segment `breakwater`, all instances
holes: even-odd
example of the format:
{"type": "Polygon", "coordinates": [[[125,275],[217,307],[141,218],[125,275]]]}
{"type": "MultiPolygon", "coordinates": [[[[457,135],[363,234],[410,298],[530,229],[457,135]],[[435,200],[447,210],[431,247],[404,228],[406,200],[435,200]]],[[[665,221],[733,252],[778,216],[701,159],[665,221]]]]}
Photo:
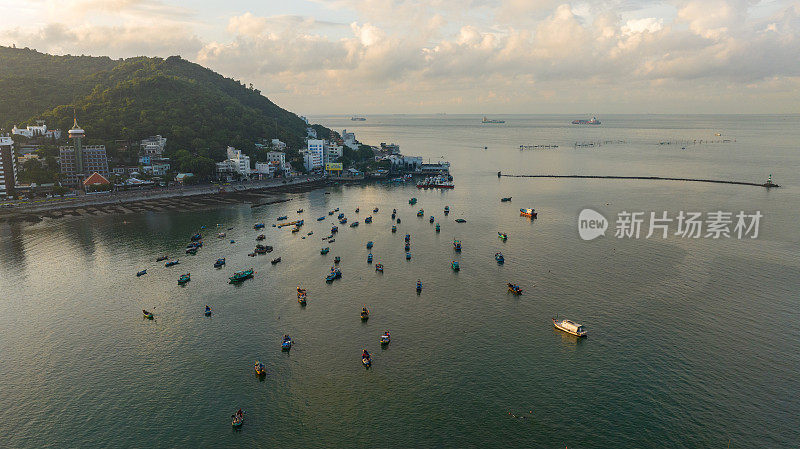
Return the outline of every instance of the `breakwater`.
{"type": "Polygon", "coordinates": [[[697,182],[722,184],[739,185],[753,186],[769,188],[778,188],[780,186],[769,181],[765,183],[758,183],[739,181],[722,180],[691,178],[670,177],[650,176],[624,176],[602,175],[554,175],[548,174],[524,175],[502,174],[502,172],[498,172],[498,177],[533,178],[561,178],[584,179],[611,179],[634,180],[659,180],[674,181],[697,182]]]}

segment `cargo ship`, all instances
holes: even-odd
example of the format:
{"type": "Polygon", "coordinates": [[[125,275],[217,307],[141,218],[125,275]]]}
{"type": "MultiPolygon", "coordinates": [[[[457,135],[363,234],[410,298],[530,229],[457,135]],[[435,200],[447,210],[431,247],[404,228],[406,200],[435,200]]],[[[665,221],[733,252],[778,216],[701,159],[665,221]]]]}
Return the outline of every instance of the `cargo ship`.
{"type": "Polygon", "coordinates": [[[571,123],[573,124],[586,125],[599,125],[602,123],[595,117],[593,117],[589,120],[577,119],[572,121],[571,123]]]}
{"type": "Polygon", "coordinates": [[[505,123],[505,120],[489,119],[485,116],[484,115],[482,122],[484,124],[498,124],[505,123]]]}
{"type": "Polygon", "coordinates": [[[446,177],[442,176],[437,176],[433,177],[429,177],[422,181],[416,184],[417,188],[426,188],[437,188],[450,189],[454,188],[454,183],[446,177]]]}
{"type": "Polygon", "coordinates": [[[366,121],[366,119],[365,117],[357,116],[352,116],[351,119],[351,121],[366,121]]]}

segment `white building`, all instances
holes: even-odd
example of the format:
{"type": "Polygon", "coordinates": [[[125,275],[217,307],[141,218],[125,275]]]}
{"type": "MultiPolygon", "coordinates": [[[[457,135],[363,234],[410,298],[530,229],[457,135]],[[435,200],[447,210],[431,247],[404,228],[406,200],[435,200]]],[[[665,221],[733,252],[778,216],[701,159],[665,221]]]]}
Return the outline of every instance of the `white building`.
{"type": "Polygon", "coordinates": [[[165,176],[170,168],[170,164],[166,162],[160,161],[154,161],[149,165],[143,166],[141,170],[144,173],[149,174],[153,176],[165,176]]]}
{"type": "Polygon", "coordinates": [[[287,144],[283,142],[278,139],[272,139],[271,142],[272,149],[275,151],[285,151],[287,148],[287,144]]]}
{"type": "Polygon", "coordinates": [[[308,127],[307,130],[307,134],[309,138],[317,139],[317,134],[315,129],[311,127],[308,127]]]}
{"type": "Polygon", "coordinates": [[[255,171],[261,179],[265,178],[272,177],[278,169],[277,163],[267,162],[260,162],[255,164],[255,171]]]}
{"type": "Polygon", "coordinates": [[[397,154],[391,154],[387,158],[391,163],[393,169],[397,170],[412,171],[416,171],[420,169],[423,163],[422,157],[418,156],[405,156],[397,154]]]}
{"type": "Polygon", "coordinates": [[[276,164],[279,171],[286,172],[288,168],[286,162],[286,156],[284,152],[276,151],[271,151],[267,153],[267,161],[276,164]]]}
{"type": "Polygon", "coordinates": [[[19,128],[15,125],[10,132],[14,135],[18,135],[30,138],[42,136],[57,139],[61,139],[61,130],[48,130],[44,120],[38,120],[34,126],[29,125],[25,128],[19,128]]]}
{"type": "Polygon", "coordinates": [[[324,147],[324,156],[323,154],[324,163],[328,163],[335,162],[342,156],[343,152],[343,146],[337,144],[333,142],[325,142],[324,147]]]}
{"type": "Polygon", "coordinates": [[[342,132],[342,138],[344,145],[353,150],[358,150],[358,141],[357,141],[354,133],[348,133],[345,128],[342,132]]]}
{"type": "Polygon", "coordinates": [[[14,188],[16,184],[17,174],[17,164],[13,147],[14,143],[12,137],[0,137],[0,198],[6,197],[14,188]]]}
{"type": "Polygon", "coordinates": [[[232,168],[235,172],[248,177],[251,171],[250,166],[250,158],[239,150],[232,147],[227,147],[228,162],[232,168]]]}
{"type": "Polygon", "coordinates": [[[152,158],[160,158],[164,152],[167,139],[159,135],[155,135],[157,136],[152,136],[145,139],[140,142],[140,156],[149,156],[152,158]]]}
{"type": "Polygon", "coordinates": [[[304,153],[304,163],[306,170],[310,171],[323,165],[324,151],[324,140],[312,139],[307,141],[307,148],[304,153]]]}

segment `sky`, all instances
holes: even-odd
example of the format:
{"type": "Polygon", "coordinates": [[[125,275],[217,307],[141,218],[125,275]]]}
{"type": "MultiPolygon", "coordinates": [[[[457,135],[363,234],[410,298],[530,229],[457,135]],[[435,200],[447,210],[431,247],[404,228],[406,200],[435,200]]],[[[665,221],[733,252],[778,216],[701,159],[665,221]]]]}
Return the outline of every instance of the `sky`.
{"type": "Polygon", "coordinates": [[[200,0],[0,0],[0,45],[27,47],[54,54],[81,54],[117,57],[178,55],[257,88],[279,105],[302,115],[402,113],[471,113],[492,115],[519,113],[570,113],[590,115],[609,113],[800,113],[800,0],[200,0]]]}

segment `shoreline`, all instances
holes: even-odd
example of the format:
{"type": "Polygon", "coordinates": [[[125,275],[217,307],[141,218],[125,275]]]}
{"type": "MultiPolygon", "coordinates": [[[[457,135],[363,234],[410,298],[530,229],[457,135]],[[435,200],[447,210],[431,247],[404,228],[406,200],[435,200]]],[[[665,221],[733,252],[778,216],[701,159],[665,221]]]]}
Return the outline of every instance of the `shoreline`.
{"type": "Polygon", "coordinates": [[[286,183],[280,182],[253,182],[240,185],[213,186],[198,186],[182,188],[133,191],[96,195],[85,195],[68,199],[60,198],[53,198],[29,205],[21,205],[10,209],[0,210],[0,223],[39,223],[46,218],[57,219],[71,216],[75,217],[150,212],[198,210],[223,205],[250,203],[252,208],[292,200],[280,197],[285,194],[310,192],[334,184],[331,180],[320,178],[305,178],[286,183]]]}

